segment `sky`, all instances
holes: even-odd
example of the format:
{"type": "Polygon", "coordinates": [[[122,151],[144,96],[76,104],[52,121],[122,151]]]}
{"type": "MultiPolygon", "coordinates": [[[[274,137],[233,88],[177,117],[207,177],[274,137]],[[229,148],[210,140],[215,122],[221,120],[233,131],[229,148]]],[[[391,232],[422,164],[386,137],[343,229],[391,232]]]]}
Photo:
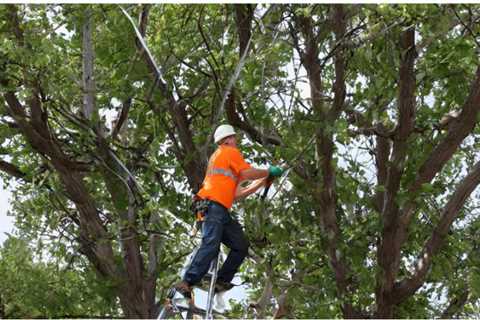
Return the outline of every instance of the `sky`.
{"type": "Polygon", "coordinates": [[[7,232],[11,233],[13,229],[13,217],[7,216],[7,212],[10,207],[9,200],[10,196],[10,192],[4,188],[6,188],[2,181],[0,179],[0,244],[2,244],[8,236],[4,233],[7,232]]]}

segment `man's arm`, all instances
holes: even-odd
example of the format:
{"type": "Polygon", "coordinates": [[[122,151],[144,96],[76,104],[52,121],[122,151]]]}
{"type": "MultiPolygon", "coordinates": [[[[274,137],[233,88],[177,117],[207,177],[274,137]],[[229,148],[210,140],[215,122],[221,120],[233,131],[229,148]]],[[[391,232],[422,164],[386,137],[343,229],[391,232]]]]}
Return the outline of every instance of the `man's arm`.
{"type": "Polygon", "coordinates": [[[269,173],[269,171],[265,169],[262,169],[251,168],[240,171],[239,177],[239,181],[250,180],[255,180],[268,177],[269,173]]]}
{"type": "Polygon", "coordinates": [[[239,184],[237,187],[235,194],[235,201],[240,200],[255,192],[260,188],[266,184],[266,182],[267,178],[262,178],[254,181],[245,187],[243,187],[239,184]]]}

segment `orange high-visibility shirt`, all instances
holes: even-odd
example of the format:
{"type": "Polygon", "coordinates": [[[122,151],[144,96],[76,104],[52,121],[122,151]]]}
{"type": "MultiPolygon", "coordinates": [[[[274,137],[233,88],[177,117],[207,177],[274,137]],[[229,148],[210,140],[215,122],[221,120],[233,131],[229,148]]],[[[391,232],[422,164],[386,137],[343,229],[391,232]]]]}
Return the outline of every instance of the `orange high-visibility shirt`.
{"type": "Polygon", "coordinates": [[[234,147],[224,145],[220,145],[210,158],[206,175],[201,188],[197,195],[201,198],[215,201],[230,209],[234,201],[235,191],[237,187],[239,174],[243,170],[251,168],[251,165],[246,162],[238,149],[234,147]]]}

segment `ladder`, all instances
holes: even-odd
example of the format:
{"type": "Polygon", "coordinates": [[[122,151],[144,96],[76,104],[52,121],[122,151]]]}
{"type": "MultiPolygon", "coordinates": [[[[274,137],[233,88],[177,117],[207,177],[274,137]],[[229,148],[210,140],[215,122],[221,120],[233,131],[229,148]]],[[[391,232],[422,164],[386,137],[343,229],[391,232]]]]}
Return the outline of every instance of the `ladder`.
{"type": "MultiPolygon", "coordinates": [[[[193,292],[192,293],[191,299],[183,298],[175,298],[177,292],[175,288],[171,288],[168,293],[166,299],[157,319],[169,319],[173,318],[188,319],[193,319],[194,315],[200,316],[204,319],[209,320],[213,320],[213,300],[215,293],[215,287],[220,260],[220,251],[212,261],[208,273],[210,279],[208,289],[206,308],[204,309],[196,307],[193,292]]],[[[192,256],[192,258],[195,254],[195,251],[192,256]]]]}

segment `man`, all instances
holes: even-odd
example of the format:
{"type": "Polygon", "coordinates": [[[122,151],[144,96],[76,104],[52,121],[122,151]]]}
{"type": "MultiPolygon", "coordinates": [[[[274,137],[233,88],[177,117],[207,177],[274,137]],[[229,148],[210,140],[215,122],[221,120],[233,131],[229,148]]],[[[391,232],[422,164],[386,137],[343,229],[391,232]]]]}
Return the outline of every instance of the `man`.
{"type": "Polygon", "coordinates": [[[211,262],[219,252],[221,242],[231,249],[226,260],[218,272],[216,287],[217,292],[229,290],[232,286],[231,281],[247,254],[249,244],[240,224],[230,216],[229,210],[235,200],[243,198],[253,193],[266,183],[267,178],[272,179],[282,175],[282,169],[271,165],[268,170],[254,168],[246,162],[237,147],[235,132],[231,125],[219,125],[214,134],[214,140],[219,146],[209,159],[208,167],[202,187],[197,194],[200,199],[208,200],[208,208],[203,223],[201,244],[191,264],[186,271],[182,280],[174,287],[186,297],[191,297],[192,286],[200,282],[203,277],[208,271],[211,262]],[[241,182],[247,180],[257,180],[246,187],[242,187],[241,182]]]}

